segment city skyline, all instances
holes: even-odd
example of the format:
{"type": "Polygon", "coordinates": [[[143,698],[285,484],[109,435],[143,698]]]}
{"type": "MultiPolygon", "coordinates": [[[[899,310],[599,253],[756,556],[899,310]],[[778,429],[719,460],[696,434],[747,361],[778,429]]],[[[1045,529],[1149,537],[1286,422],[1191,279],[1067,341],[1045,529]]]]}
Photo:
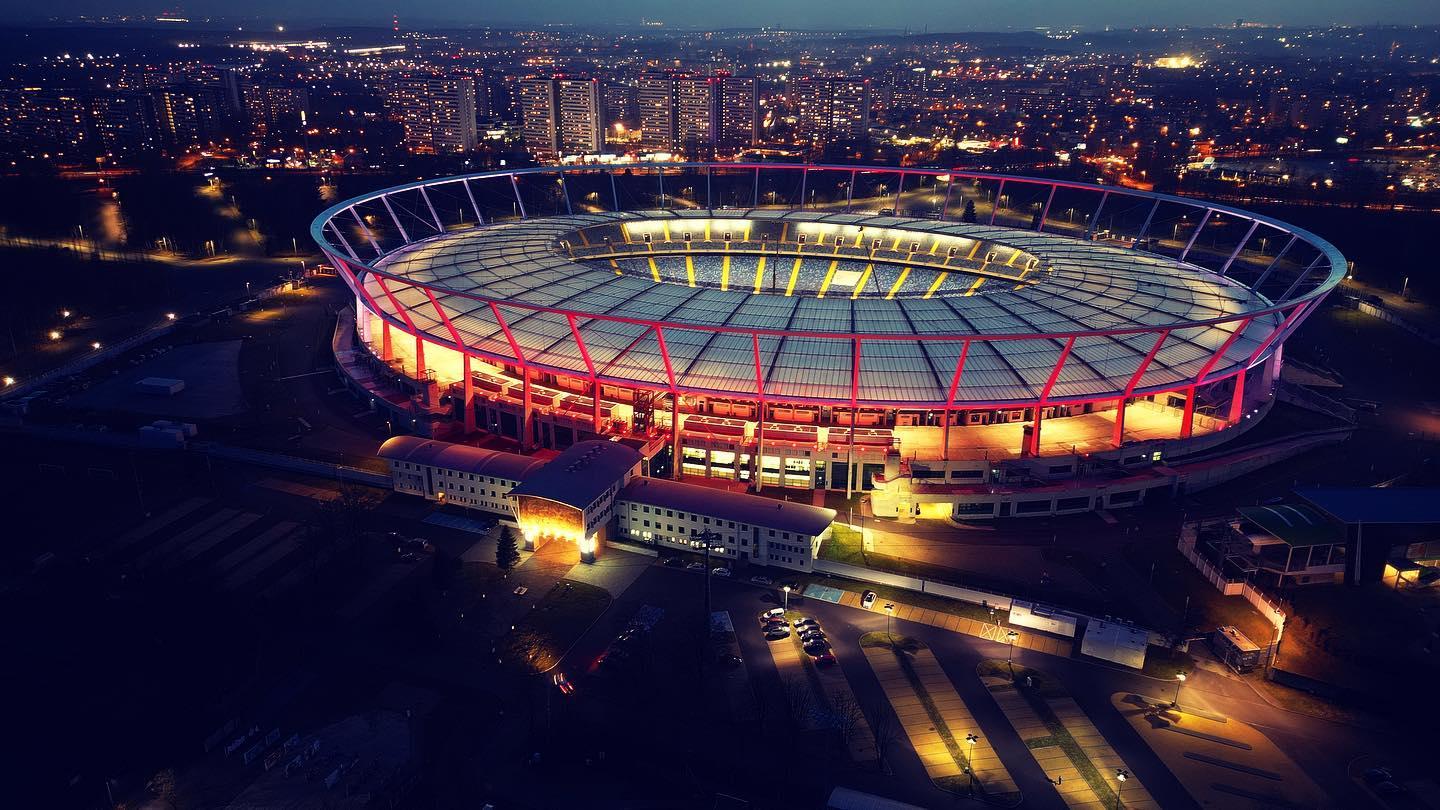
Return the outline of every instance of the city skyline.
{"type": "MultiPolygon", "coordinates": [[[[1241,0],[1142,8],[1133,0],[1100,0],[1077,11],[1073,3],[1051,0],[1020,4],[993,0],[960,6],[941,0],[905,0],[899,10],[857,0],[784,0],[780,2],[737,0],[720,8],[710,4],[678,5],[660,0],[623,0],[600,7],[575,0],[538,0],[518,9],[482,12],[456,0],[432,0],[402,9],[374,0],[347,4],[342,12],[305,13],[277,0],[262,0],[247,7],[248,13],[236,16],[230,4],[200,0],[175,10],[168,6],[129,13],[133,17],[164,17],[258,25],[297,23],[303,25],[366,24],[385,28],[397,13],[406,27],[546,25],[579,26],[628,26],[645,21],[679,31],[773,27],[846,32],[871,30],[952,33],[1020,32],[1032,30],[1073,28],[1085,31],[1183,26],[1197,28],[1229,26],[1240,20],[1266,25],[1292,26],[1363,25],[1440,25],[1440,8],[1423,0],[1386,0],[1361,6],[1344,0],[1282,0],[1260,6],[1241,0]]],[[[39,22],[89,17],[117,16],[113,6],[96,0],[68,0],[59,8],[15,9],[11,21],[39,22]]]]}

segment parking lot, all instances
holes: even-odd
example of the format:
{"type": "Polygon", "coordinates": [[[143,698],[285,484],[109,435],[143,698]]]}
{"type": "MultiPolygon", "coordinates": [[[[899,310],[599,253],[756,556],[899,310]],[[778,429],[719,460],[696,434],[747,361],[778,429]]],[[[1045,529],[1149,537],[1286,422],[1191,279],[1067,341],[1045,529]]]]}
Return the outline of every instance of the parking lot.
{"type": "MultiPolygon", "coordinates": [[[[711,609],[730,618],[734,628],[719,656],[737,655],[740,662],[706,661],[710,688],[675,693],[652,686],[659,680],[695,674],[692,644],[684,638],[703,611],[705,584],[700,568],[655,563],[639,575],[618,601],[615,624],[602,623],[582,638],[560,668],[577,673],[601,658],[641,605],[665,606],[666,614],[650,631],[642,666],[626,673],[636,685],[623,709],[626,722],[645,729],[707,716],[714,724],[715,760],[688,765],[698,783],[728,784],[734,794],[771,796],[809,806],[838,784],[926,806],[950,804],[970,792],[968,766],[991,801],[1058,808],[1104,804],[1053,734],[1016,726],[1007,697],[993,691],[998,681],[981,675],[985,661],[1006,658],[1007,645],[924,623],[891,617],[888,630],[922,644],[924,652],[909,659],[923,685],[919,690],[861,641],[888,632],[882,601],[868,609],[790,594],[782,631],[768,634],[761,614],[781,610],[787,598],[777,585],[754,585],[746,575],[710,578],[711,609]],[[734,736],[745,751],[777,751],[792,766],[782,778],[744,758],[732,763],[724,746],[734,736]],[[667,699],[710,704],[711,715],[694,715],[667,699]],[[748,692],[750,705],[744,714],[734,709],[748,692]],[[851,706],[858,708],[858,722],[846,718],[851,706]],[[945,730],[940,730],[929,710],[937,711],[945,730]]],[[[1065,686],[1050,709],[1090,768],[1113,787],[1118,785],[1128,806],[1195,807],[1196,801],[1109,699],[1118,689],[1159,696],[1167,685],[1133,672],[1017,647],[1014,665],[1045,670],[1065,686]],[[1116,783],[1116,769],[1126,771],[1127,779],[1116,783]]],[[[1266,732],[1301,763],[1335,760],[1334,744],[1349,749],[1356,740],[1313,737],[1303,718],[1290,717],[1255,700],[1253,694],[1218,678],[1204,700],[1218,706],[1264,714],[1266,732]]],[[[578,695],[600,688],[608,701],[614,689],[583,675],[573,678],[578,695]]],[[[1333,777],[1325,788],[1340,797],[1358,793],[1354,785],[1333,777]]]]}

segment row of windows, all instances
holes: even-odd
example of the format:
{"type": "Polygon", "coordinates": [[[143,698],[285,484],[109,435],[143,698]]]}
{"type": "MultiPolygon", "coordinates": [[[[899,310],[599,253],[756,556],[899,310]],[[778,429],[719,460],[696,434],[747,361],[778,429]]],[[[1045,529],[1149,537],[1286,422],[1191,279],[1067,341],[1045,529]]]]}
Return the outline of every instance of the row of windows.
{"type": "MultiPolygon", "coordinates": [[[[717,519],[713,520],[709,517],[687,513],[682,511],[678,513],[678,519],[702,522],[704,526],[710,526],[723,527],[732,529],[736,528],[736,522],[717,519]]],[[[792,533],[788,531],[778,531],[781,540],[792,540],[804,542],[809,538],[799,533],[792,533]]],[[[629,511],[633,513],[652,514],[651,507],[630,503],[629,511]]],[[[673,510],[655,507],[653,513],[657,517],[663,515],[669,518],[677,518],[677,513],[673,510]]],[[[772,538],[777,536],[777,529],[767,529],[767,536],[772,538]]],[[[739,525],[740,532],[746,531],[750,528],[744,523],[739,525]]]]}
{"type": "Polygon", "coordinates": [[[514,483],[504,479],[497,479],[493,477],[480,476],[472,473],[461,473],[454,470],[439,468],[434,468],[408,462],[392,461],[392,470],[403,470],[419,472],[428,469],[436,470],[437,474],[445,478],[457,478],[463,480],[513,487],[514,483]]]}

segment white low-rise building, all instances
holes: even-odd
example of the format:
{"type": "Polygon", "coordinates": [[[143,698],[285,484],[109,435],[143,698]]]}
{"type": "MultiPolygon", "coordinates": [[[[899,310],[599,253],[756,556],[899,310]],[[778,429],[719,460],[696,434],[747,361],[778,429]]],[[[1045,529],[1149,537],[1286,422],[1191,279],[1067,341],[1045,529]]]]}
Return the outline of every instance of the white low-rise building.
{"type": "Polygon", "coordinates": [[[581,561],[592,562],[607,538],[616,537],[650,545],[690,550],[697,536],[710,532],[712,555],[719,560],[809,571],[836,518],[834,510],[640,475],[641,455],[626,444],[604,441],[580,442],[549,461],[506,452],[476,448],[409,436],[396,436],[384,442],[378,453],[389,465],[394,491],[434,501],[514,517],[530,550],[557,539],[575,542],[581,561]]]}

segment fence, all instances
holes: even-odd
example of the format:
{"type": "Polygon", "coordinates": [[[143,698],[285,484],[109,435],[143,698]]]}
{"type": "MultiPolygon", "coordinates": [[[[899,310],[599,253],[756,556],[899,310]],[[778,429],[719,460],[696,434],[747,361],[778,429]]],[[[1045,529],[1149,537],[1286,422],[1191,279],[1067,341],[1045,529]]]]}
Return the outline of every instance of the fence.
{"type": "Polygon", "coordinates": [[[1287,615],[1280,603],[1244,580],[1227,578],[1208,560],[1196,551],[1200,523],[1188,523],[1183,525],[1177,547],[1180,552],[1198,571],[1208,581],[1226,596],[1239,595],[1252,605],[1276,629],[1277,635],[1283,628],[1287,615]]]}
{"type": "Polygon", "coordinates": [[[1378,307],[1371,303],[1362,300],[1357,303],[1357,309],[1364,314],[1383,320],[1416,336],[1425,341],[1440,346],[1440,336],[1425,329],[1390,312],[1382,307],[1378,307]]]}
{"type": "Polygon", "coordinates": [[[813,564],[814,571],[872,583],[896,587],[921,593],[925,593],[993,607],[1009,611],[1013,597],[988,591],[951,585],[823,559],[816,559],[813,564]]]}

